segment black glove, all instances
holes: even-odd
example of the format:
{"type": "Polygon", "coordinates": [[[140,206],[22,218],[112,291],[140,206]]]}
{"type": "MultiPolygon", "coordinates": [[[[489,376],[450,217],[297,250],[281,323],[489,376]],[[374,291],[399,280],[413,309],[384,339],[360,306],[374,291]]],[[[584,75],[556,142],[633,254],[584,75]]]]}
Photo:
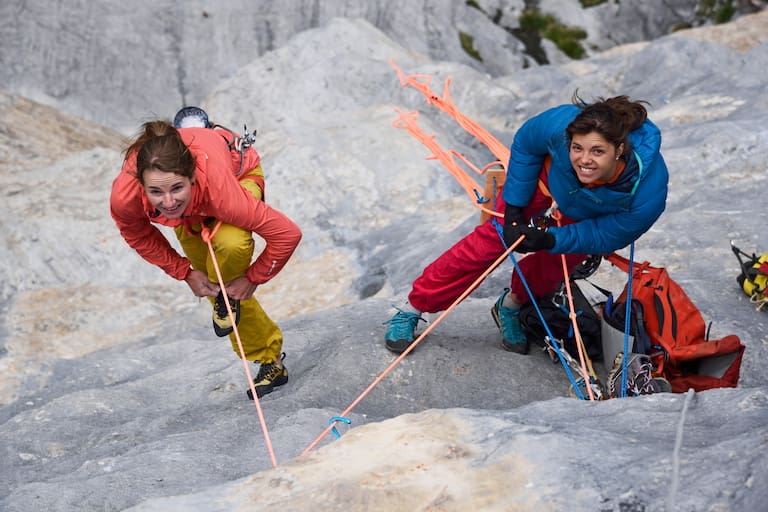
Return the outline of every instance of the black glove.
{"type": "Polygon", "coordinates": [[[555,239],[553,235],[545,230],[534,227],[525,226],[520,229],[520,234],[522,234],[526,237],[516,249],[517,252],[523,253],[534,252],[544,250],[548,250],[554,247],[555,239]]]}
{"type": "Polygon", "coordinates": [[[523,214],[523,208],[507,204],[505,208],[504,223],[503,233],[506,246],[508,247],[515,243],[522,234],[521,230],[526,224],[525,218],[523,214]]]}

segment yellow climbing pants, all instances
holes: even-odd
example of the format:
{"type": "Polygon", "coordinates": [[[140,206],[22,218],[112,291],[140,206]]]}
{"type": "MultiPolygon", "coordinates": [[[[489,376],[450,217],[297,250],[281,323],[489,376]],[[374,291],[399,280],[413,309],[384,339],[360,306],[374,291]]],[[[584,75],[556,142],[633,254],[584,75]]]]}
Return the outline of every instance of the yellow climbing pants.
{"type": "MultiPolygon", "coordinates": [[[[269,318],[255,297],[240,301],[241,316],[237,327],[247,360],[265,363],[273,363],[279,356],[282,349],[282,332],[275,322],[269,318]]],[[[223,278],[225,283],[245,274],[251,263],[254,250],[254,241],[251,232],[229,224],[222,224],[212,239],[212,247],[223,278]]],[[[194,269],[206,272],[210,281],[218,283],[216,272],[206,243],[199,234],[188,233],[184,226],[178,226],[174,231],[186,256],[194,269]]],[[[241,179],[240,184],[258,199],[262,199],[262,191],[257,183],[249,179],[241,179]]],[[[240,355],[234,331],[229,336],[233,351],[240,355]]],[[[263,176],[260,166],[245,174],[243,178],[253,175],[263,176]]],[[[199,233],[201,226],[193,224],[192,229],[199,233]]],[[[207,297],[213,306],[215,302],[215,297],[207,297]]]]}

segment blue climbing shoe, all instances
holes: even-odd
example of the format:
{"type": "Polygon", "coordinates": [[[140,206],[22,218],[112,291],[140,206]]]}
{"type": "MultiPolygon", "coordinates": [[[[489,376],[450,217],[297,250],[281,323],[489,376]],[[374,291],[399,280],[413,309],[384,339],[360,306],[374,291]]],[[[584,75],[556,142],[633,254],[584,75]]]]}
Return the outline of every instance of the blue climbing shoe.
{"type": "Polygon", "coordinates": [[[521,354],[527,354],[529,348],[529,344],[526,336],[521,326],[519,318],[519,310],[515,310],[502,306],[503,300],[510,290],[506,288],[494,305],[491,311],[493,317],[500,330],[501,336],[501,347],[505,350],[521,354]]]}
{"type": "Polygon", "coordinates": [[[389,320],[384,324],[389,324],[385,337],[385,346],[391,351],[397,353],[401,353],[407,349],[414,340],[415,330],[419,320],[425,321],[419,314],[405,311],[397,308],[398,312],[389,320]]]}

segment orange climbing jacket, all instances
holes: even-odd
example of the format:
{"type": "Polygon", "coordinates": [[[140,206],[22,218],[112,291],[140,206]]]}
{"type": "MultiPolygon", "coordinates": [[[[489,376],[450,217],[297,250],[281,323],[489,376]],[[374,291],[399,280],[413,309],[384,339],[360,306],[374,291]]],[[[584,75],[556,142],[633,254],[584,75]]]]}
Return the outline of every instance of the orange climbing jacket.
{"type": "MultiPolygon", "coordinates": [[[[259,167],[259,156],[251,147],[244,153],[246,161],[241,164],[237,152],[232,150],[220,131],[207,128],[181,128],[178,132],[196,159],[195,180],[189,205],[180,219],[168,219],[150,204],[140,182],[136,177],[136,153],[127,155],[120,173],[113,182],[110,204],[111,214],[127,243],[147,261],[159,267],[175,279],[184,280],[190,271],[190,261],[178,253],[152,222],[171,227],[200,224],[209,217],[256,233],[266,241],[266,247],[248,269],[246,276],[252,283],[261,284],[274,277],[285,264],[300,241],[301,233],[298,227],[285,215],[257,199],[241,185],[235,174],[241,169],[249,171],[259,167]]],[[[253,179],[254,172],[241,172],[240,178],[253,179]]]]}

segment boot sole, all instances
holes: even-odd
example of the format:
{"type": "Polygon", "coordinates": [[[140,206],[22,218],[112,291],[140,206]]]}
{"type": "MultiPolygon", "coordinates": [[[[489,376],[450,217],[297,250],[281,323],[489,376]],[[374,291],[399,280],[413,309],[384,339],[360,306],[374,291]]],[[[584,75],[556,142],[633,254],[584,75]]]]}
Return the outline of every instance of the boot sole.
{"type": "MultiPolygon", "coordinates": [[[[264,387],[260,390],[256,388],[257,397],[260,398],[272,392],[276,386],[277,387],[282,386],[288,382],[289,378],[287,374],[282,375],[272,382],[272,384],[268,387],[264,387]]],[[[253,401],[253,397],[250,388],[246,392],[249,399],[253,401]]]]}
{"type": "Polygon", "coordinates": [[[228,335],[234,331],[234,329],[232,328],[223,329],[219,327],[218,326],[217,324],[213,323],[214,330],[215,334],[219,337],[224,337],[228,335]]]}
{"type": "MultiPolygon", "coordinates": [[[[234,327],[222,328],[217,325],[215,321],[212,321],[213,326],[215,334],[219,337],[224,337],[230,334],[234,331],[234,327]]],[[[235,315],[235,325],[239,325],[240,315],[239,300],[237,307],[233,308],[233,311],[235,315]]],[[[215,314],[215,308],[214,311],[215,314]]]]}
{"type": "Polygon", "coordinates": [[[392,352],[397,353],[401,353],[405,351],[405,350],[413,343],[407,340],[397,340],[395,341],[385,340],[385,344],[386,348],[392,352]]]}

